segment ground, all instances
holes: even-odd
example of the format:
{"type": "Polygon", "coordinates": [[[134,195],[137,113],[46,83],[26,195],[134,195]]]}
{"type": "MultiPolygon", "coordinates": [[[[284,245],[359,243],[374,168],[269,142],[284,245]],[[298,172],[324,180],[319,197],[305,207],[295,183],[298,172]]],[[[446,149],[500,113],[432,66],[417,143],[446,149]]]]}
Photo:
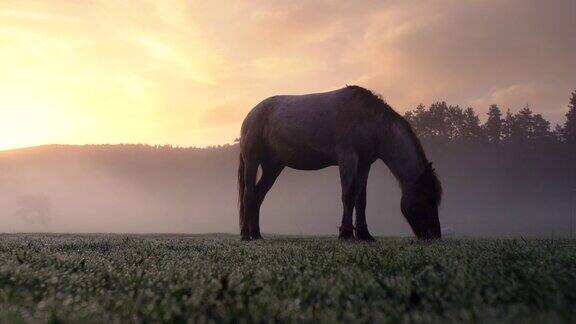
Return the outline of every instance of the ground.
{"type": "Polygon", "coordinates": [[[342,242],[334,238],[287,237],[271,236],[260,242],[241,242],[237,236],[225,235],[36,235],[4,234],[0,237],[0,322],[195,322],[435,322],[575,322],[576,311],[576,239],[450,239],[432,243],[418,242],[408,238],[380,238],[374,243],[342,242]]]}

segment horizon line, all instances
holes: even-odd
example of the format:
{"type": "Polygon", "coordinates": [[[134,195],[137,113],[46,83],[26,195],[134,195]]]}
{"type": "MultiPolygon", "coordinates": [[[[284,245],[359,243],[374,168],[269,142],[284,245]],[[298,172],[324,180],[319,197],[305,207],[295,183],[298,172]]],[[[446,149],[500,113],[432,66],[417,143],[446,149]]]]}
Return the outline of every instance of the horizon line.
{"type": "Polygon", "coordinates": [[[17,147],[5,148],[0,148],[0,153],[5,152],[34,149],[38,148],[53,147],[72,147],[95,146],[119,146],[123,145],[130,146],[128,145],[136,146],[140,145],[145,146],[155,147],[172,146],[173,148],[186,149],[202,149],[218,147],[227,145],[232,146],[237,144],[237,142],[231,142],[212,145],[196,146],[186,146],[176,145],[168,143],[164,144],[154,144],[138,142],[121,142],[117,143],[92,143],[74,144],[52,143],[45,144],[29,145],[17,147]]]}

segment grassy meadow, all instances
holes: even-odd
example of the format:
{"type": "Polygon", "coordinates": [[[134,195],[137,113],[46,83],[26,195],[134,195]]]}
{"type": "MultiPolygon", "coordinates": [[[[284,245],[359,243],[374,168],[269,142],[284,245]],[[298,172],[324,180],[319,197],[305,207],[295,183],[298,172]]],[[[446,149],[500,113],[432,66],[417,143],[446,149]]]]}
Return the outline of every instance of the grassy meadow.
{"type": "Polygon", "coordinates": [[[96,235],[1,234],[0,239],[0,322],[137,322],[251,323],[274,322],[392,322],[519,322],[526,323],[575,322],[576,315],[576,240],[560,239],[451,239],[431,243],[417,242],[407,238],[380,238],[376,243],[342,242],[332,237],[321,238],[269,236],[262,242],[241,242],[235,235],[96,235]]]}

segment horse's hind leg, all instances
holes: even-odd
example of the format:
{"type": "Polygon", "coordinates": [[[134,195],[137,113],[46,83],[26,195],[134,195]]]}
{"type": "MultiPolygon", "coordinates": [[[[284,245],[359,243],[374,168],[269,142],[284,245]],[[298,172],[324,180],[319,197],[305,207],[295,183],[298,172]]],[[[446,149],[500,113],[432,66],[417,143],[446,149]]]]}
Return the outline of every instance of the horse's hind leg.
{"type": "Polygon", "coordinates": [[[252,219],[250,223],[250,235],[252,239],[262,239],[259,223],[260,212],[260,208],[268,191],[271,189],[275,181],[282,171],[284,166],[280,164],[267,162],[262,164],[262,175],[258,182],[256,186],[256,201],[255,212],[252,219]]]}
{"type": "Polygon", "coordinates": [[[251,240],[251,225],[253,221],[256,210],[257,203],[256,198],[256,181],[258,166],[259,165],[256,159],[247,154],[243,155],[244,163],[244,186],[243,203],[245,222],[243,225],[242,234],[242,240],[251,240]]]}
{"type": "Polygon", "coordinates": [[[368,230],[366,219],[366,191],[368,176],[370,170],[370,166],[368,166],[359,168],[357,178],[357,192],[355,204],[356,216],[356,237],[358,240],[371,241],[375,240],[370,234],[368,230]]]}

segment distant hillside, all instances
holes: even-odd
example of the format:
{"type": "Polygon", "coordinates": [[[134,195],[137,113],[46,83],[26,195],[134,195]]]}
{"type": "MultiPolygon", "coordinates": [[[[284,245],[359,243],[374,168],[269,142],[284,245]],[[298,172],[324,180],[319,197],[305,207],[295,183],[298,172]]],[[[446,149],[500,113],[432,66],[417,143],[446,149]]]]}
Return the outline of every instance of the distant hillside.
{"type": "MultiPolygon", "coordinates": [[[[30,231],[81,232],[237,232],[236,189],[237,145],[199,149],[195,148],[159,147],[140,145],[104,145],[70,146],[53,145],[0,152],[0,232],[30,231]]],[[[571,226],[571,213],[576,213],[576,186],[573,166],[568,164],[565,156],[551,149],[549,155],[531,155],[530,151],[510,152],[486,148],[424,143],[444,185],[445,199],[441,208],[442,225],[454,229],[457,235],[569,235],[571,226]]],[[[295,234],[336,234],[341,215],[340,190],[337,168],[333,167],[321,171],[307,172],[288,169],[282,173],[263,206],[261,223],[264,232],[295,234]]],[[[396,182],[382,162],[376,162],[371,172],[368,191],[368,223],[374,233],[380,235],[407,235],[409,230],[399,210],[400,193],[396,182]]]]}

